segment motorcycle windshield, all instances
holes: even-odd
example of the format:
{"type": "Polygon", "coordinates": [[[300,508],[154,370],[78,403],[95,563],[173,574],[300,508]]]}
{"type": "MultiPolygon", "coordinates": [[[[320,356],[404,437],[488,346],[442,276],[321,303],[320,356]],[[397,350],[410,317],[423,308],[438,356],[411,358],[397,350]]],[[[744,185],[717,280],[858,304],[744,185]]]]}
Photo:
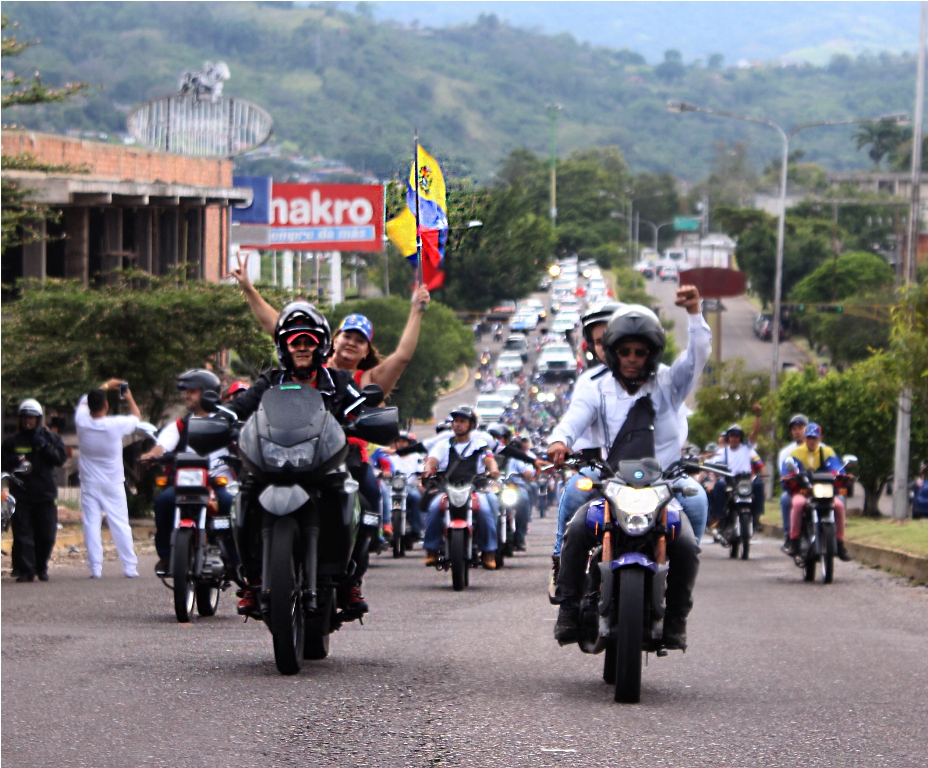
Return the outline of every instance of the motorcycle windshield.
{"type": "Polygon", "coordinates": [[[247,421],[239,441],[240,449],[252,464],[270,472],[288,470],[311,471],[321,466],[341,451],[347,445],[344,431],[333,415],[326,410],[322,396],[313,387],[287,382],[267,390],[258,409],[247,421]]]}

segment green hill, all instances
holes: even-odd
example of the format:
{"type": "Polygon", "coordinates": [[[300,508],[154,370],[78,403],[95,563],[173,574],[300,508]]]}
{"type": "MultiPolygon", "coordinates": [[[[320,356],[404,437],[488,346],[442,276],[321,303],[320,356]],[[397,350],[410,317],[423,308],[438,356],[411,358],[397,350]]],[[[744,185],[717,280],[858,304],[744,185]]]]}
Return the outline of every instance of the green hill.
{"type": "MultiPolygon", "coordinates": [[[[682,99],[721,109],[771,117],[787,127],[811,120],[911,111],[915,57],[835,57],[827,67],[757,67],[746,69],[714,69],[670,59],[652,67],[636,52],[581,44],[569,35],[548,36],[503,25],[493,16],[483,16],[474,24],[435,29],[404,28],[392,22],[375,22],[362,5],[355,14],[330,6],[294,7],[287,3],[64,3],[6,2],[3,13],[20,23],[20,38],[43,40],[15,62],[21,72],[38,69],[51,84],[82,80],[104,86],[85,100],[6,112],[3,122],[56,131],[74,128],[113,132],[123,130],[130,106],[173,91],[182,70],[200,68],[204,60],[226,60],[233,74],[225,93],[251,99],[269,110],[275,121],[275,138],[295,143],[304,154],[334,158],[386,178],[408,163],[413,126],[450,174],[490,179],[504,156],[519,146],[546,153],[550,132],[545,106],[553,101],[564,106],[558,125],[559,154],[594,145],[618,145],[634,171],[668,172],[690,180],[706,176],[718,142],[748,141],[751,160],[759,166],[778,154],[779,140],[771,129],[698,115],[671,115],[663,108],[667,99],[682,99]]],[[[869,160],[852,143],[853,127],[809,131],[796,146],[806,150],[806,159],[832,170],[867,167],[869,160]]]]}

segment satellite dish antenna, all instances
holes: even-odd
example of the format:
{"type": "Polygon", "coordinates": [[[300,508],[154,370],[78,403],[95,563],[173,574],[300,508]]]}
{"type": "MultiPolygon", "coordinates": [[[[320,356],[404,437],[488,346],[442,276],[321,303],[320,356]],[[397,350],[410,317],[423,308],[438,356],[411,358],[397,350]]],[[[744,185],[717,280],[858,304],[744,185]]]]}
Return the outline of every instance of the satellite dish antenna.
{"type": "Polygon", "coordinates": [[[224,62],[206,62],[202,71],[196,72],[188,71],[181,76],[178,93],[146,102],[135,109],[126,120],[129,134],[141,144],[151,149],[201,157],[228,157],[244,153],[265,143],[271,135],[273,121],[268,112],[248,100],[222,97],[223,83],[231,77],[228,67],[224,62]]]}

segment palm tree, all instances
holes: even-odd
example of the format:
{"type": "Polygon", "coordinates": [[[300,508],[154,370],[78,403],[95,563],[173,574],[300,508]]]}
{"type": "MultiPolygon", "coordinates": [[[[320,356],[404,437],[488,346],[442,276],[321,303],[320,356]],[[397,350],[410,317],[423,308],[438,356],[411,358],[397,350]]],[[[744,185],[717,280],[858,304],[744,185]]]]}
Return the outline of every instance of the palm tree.
{"type": "Polygon", "coordinates": [[[893,153],[906,138],[904,129],[889,121],[882,120],[862,123],[855,135],[858,151],[869,145],[868,155],[873,160],[875,167],[878,169],[884,157],[893,153]]]}

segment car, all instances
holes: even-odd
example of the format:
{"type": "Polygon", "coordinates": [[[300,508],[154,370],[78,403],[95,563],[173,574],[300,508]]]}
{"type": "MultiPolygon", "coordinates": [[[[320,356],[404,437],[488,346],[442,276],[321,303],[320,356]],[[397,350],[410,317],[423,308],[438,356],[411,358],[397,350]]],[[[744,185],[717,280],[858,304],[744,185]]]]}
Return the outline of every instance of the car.
{"type": "Polygon", "coordinates": [[[530,316],[523,314],[518,314],[510,320],[509,326],[510,332],[517,332],[522,333],[528,330],[533,330],[529,328],[530,320],[530,316]]]}
{"type": "Polygon", "coordinates": [[[474,408],[480,422],[484,424],[497,421],[501,418],[509,404],[501,397],[494,393],[490,394],[480,395],[477,399],[474,408]]]}
{"type": "Polygon", "coordinates": [[[496,390],[496,394],[513,405],[517,405],[522,395],[522,389],[516,384],[503,384],[496,390]]]}
{"type": "MultiPolygon", "coordinates": [[[[773,317],[771,313],[760,313],[755,320],[753,326],[753,331],[755,336],[762,341],[772,341],[773,317]]],[[[780,335],[781,340],[788,339],[788,331],[781,318],[780,335]]]]}
{"type": "Polygon", "coordinates": [[[655,270],[654,265],[649,262],[640,262],[633,268],[648,279],[652,279],[655,275],[655,270]]]}
{"type": "Polygon", "coordinates": [[[661,281],[678,281],[679,277],[679,273],[677,267],[673,265],[669,265],[664,267],[660,275],[661,281]]]}
{"type": "Polygon", "coordinates": [[[504,351],[514,351],[520,353],[523,363],[528,361],[529,346],[525,336],[517,333],[512,333],[507,339],[503,347],[504,351]]]}
{"type": "Polygon", "coordinates": [[[575,380],[577,375],[577,368],[576,359],[572,350],[569,345],[559,344],[553,344],[543,348],[536,365],[536,373],[543,381],[556,380],[575,380]]]}
{"type": "Polygon", "coordinates": [[[496,363],[496,369],[502,374],[512,374],[519,373],[523,369],[524,362],[519,352],[513,351],[504,351],[499,356],[496,363]]]}
{"type": "Polygon", "coordinates": [[[574,330],[580,324],[580,317],[579,313],[573,312],[562,312],[556,316],[550,329],[555,333],[567,333],[574,330]]]}
{"type": "Polygon", "coordinates": [[[515,315],[517,308],[515,301],[507,300],[501,302],[490,311],[487,316],[487,320],[506,320],[515,315]]]}

